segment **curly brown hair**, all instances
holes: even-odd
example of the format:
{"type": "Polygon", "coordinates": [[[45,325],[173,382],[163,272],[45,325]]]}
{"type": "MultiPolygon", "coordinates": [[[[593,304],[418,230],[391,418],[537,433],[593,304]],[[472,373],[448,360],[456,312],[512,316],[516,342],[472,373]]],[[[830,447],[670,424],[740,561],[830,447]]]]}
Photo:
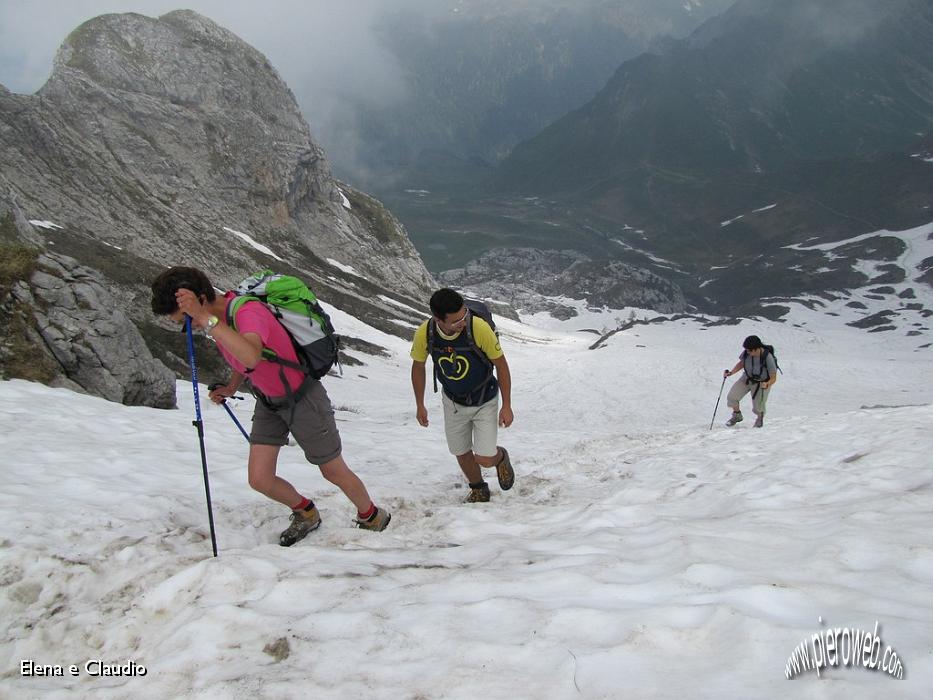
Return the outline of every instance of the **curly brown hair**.
{"type": "Polygon", "coordinates": [[[207,275],[197,268],[176,266],[168,269],[161,273],[151,284],[152,297],[151,306],[153,313],[157,315],[168,315],[174,313],[178,308],[175,294],[178,289],[190,289],[199,299],[203,294],[208,302],[214,302],[216,295],[213,285],[207,275]]]}

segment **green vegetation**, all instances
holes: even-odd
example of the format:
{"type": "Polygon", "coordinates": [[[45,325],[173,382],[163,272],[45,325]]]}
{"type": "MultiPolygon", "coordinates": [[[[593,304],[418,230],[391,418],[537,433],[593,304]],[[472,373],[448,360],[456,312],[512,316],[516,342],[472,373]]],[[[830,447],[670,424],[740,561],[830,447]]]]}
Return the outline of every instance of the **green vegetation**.
{"type": "MultiPolygon", "coordinates": [[[[42,344],[32,322],[33,312],[26,304],[8,298],[13,285],[20,281],[28,281],[38,265],[39,250],[20,244],[0,243],[0,326],[3,330],[0,340],[0,378],[18,378],[45,383],[51,382],[59,373],[59,368],[42,344]]],[[[6,217],[0,226],[8,226],[6,217]]]]}
{"type": "Polygon", "coordinates": [[[399,238],[399,233],[391,215],[379,201],[348,187],[342,188],[351,204],[351,211],[381,243],[388,243],[399,238]]]}
{"type": "Polygon", "coordinates": [[[7,211],[0,220],[0,242],[13,243],[19,240],[12,213],[7,211]]]}
{"type": "Polygon", "coordinates": [[[48,384],[60,373],[60,369],[44,347],[38,343],[35,330],[31,328],[29,320],[31,316],[29,309],[18,304],[11,307],[0,307],[0,325],[6,330],[0,340],[0,377],[9,379],[16,378],[48,384]]]}
{"type": "Polygon", "coordinates": [[[612,256],[615,252],[600,233],[591,229],[587,220],[563,205],[534,198],[482,196],[449,196],[432,192],[399,194],[385,197],[386,203],[404,224],[411,239],[429,270],[437,272],[460,267],[489,250],[499,248],[530,247],[542,249],[573,249],[600,257],[612,256]]]}
{"type": "Polygon", "coordinates": [[[98,271],[107,279],[121,285],[134,286],[139,284],[141,280],[152,280],[162,271],[162,267],[153,262],[135,255],[125,250],[118,250],[93,238],[91,233],[86,234],[80,230],[70,228],[56,232],[54,251],[73,258],[82,264],[98,271]]]}
{"type": "Polygon", "coordinates": [[[38,264],[39,249],[19,244],[12,244],[0,243],[0,303],[7,297],[14,283],[18,281],[28,281],[38,264]]]}

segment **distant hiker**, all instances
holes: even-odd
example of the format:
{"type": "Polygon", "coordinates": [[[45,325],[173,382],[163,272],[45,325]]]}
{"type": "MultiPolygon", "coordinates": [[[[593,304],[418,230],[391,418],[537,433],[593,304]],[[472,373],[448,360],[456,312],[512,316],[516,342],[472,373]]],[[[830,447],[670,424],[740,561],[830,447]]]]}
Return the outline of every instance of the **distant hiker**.
{"type": "Polygon", "coordinates": [[[191,316],[192,327],[202,329],[215,343],[224,359],[233,371],[227,383],[210,391],[209,398],[217,404],[234,394],[245,379],[257,399],[249,438],[248,481],[253,489],[292,509],[291,524],[280,534],[279,545],[291,546],[319,527],[321,518],[313,502],[298,492],[291,483],[276,475],[277,459],[281,447],[287,443],[289,431],[304,451],[306,459],[319,467],[324,478],[339,487],[357,509],[359,528],[381,532],[388,525],[391,517],[387,511],[374,505],[364,485],[343,459],[341,442],[330,401],[322,384],[299,369],[266,359],[270,350],[290,364],[298,361],[292,338],[267,307],[259,301],[243,302],[234,313],[236,330],[227,323],[228,306],[236,298],[233,292],[217,294],[207,276],[195,267],[173,267],[160,274],[152,284],[152,311],[182,324],[186,315],[191,316]]]}
{"type": "Polygon", "coordinates": [[[727,396],[727,404],[733,411],[731,418],[726,422],[726,426],[733,426],[742,421],[743,417],[739,405],[740,401],[746,394],[751,393],[753,413],[757,416],[754,427],[762,428],[770,388],[777,381],[778,369],[773,347],[764,345],[758,336],[750,335],[743,342],[743,350],[736,365],[730,370],[724,370],[724,377],[728,377],[742,371],[743,375],[731,388],[727,396]]]}
{"type": "Polygon", "coordinates": [[[448,287],[434,293],[430,300],[432,317],[420,325],[415,334],[410,355],[413,359],[411,377],[416,403],[416,416],[420,425],[427,427],[429,422],[424,400],[426,381],[425,363],[430,354],[433,361],[435,386],[438,379],[443,387],[442,401],[444,410],[445,432],[449,450],[455,457],[472,491],[464,502],[486,502],[490,500],[489,488],[482,475],[481,467],[496,468],[500,489],[507,490],[513,487],[514,475],[508,452],[497,444],[498,426],[509,427],[513,421],[511,402],[511,379],[508,365],[492,325],[491,316],[482,302],[465,301],[460,294],[448,287]],[[501,410],[499,404],[500,388],[502,397],[501,410]]]}

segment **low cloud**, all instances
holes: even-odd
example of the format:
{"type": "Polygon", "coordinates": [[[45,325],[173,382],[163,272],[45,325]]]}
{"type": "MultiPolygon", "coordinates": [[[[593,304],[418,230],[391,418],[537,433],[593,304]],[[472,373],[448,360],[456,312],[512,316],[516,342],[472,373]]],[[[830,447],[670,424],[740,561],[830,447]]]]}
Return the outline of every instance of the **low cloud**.
{"type": "MultiPolygon", "coordinates": [[[[340,134],[340,125],[352,120],[352,104],[387,104],[405,97],[404,77],[393,56],[379,45],[372,28],[387,5],[379,0],[352,0],[343,4],[332,0],[277,0],[271,3],[257,3],[252,0],[192,0],[181,6],[176,0],[146,0],[135,2],[109,2],[105,0],[75,0],[67,2],[0,0],[0,83],[14,92],[32,94],[44,84],[51,72],[54,55],[66,36],[83,22],[99,15],[117,12],[134,12],[154,17],[182,8],[194,10],[228,29],[266,55],[294,93],[316,139],[328,150],[352,148],[352,143],[334,144],[322,136],[340,134]]],[[[430,0],[406,0],[392,3],[392,9],[429,10],[430,0]]]]}

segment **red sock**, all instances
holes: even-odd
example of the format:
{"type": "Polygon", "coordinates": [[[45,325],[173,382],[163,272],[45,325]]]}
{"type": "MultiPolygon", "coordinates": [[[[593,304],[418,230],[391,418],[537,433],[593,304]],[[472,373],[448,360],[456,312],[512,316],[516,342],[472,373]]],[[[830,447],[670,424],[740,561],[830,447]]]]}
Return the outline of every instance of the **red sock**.
{"type": "Polygon", "coordinates": [[[369,508],[363,513],[358,513],[358,517],[362,520],[366,520],[373,516],[377,510],[375,505],[371,502],[369,508]]]}
{"type": "Polygon", "coordinates": [[[292,511],[301,511],[308,507],[311,503],[311,500],[303,496],[302,499],[297,505],[292,507],[292,511]]]}

